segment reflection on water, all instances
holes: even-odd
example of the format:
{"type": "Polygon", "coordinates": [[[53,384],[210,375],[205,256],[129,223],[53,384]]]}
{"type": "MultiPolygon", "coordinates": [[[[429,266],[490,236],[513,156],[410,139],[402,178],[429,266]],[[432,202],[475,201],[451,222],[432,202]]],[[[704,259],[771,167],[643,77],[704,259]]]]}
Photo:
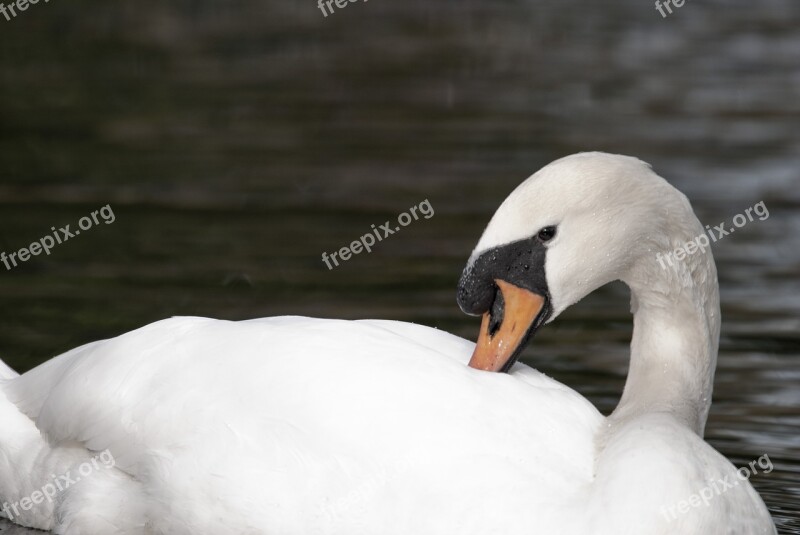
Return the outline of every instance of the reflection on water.
{"type": "MultiPolygon", "coordinates": [[[[77,2],[44,4],[9,23],[0,20],[0,250],[13,251],[107,203],[112,204],[117,220],[8,272],[0,265],[0,355],[21,370],[81,343],[114,335],[169,315],[190,314],[236,319],[281,314],[414,320],[473,338],[478,325],[455,307],[454,287],[465,260],[493,210],[518,182],[550,159],[589,148],[633,154],[647,160],[691,198],[702,221],[715,225],[764,200],[771,215],[714,244],[722,289],[724,321],[715,396],[706,438],[739,466],[767,453],[777,466],[771,474],[752,478],[784,533],[800,533],[799,369],[800,157],[797,117],[800,112],[800,8],[794,0],[690,3],[665,20],[646,1],[624,0],[610,6],[573,0],[479,2],[406,0],[360,3],[324,19],[312,2],[145,2],[130,4],[77,2]],[[330,272],[320,257],[427,198],[437,212],[330,272]]],[[[611,284],[540,333],[526,360],[579,390],[607,413],[618,400],[626,371],[630,322],[625,288],[611,284]]]]}

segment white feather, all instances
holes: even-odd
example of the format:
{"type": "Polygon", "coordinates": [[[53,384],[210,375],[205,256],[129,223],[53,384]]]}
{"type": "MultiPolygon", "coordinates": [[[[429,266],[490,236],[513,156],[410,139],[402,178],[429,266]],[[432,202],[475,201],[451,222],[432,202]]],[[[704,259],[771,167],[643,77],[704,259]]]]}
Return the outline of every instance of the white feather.
{"type": "Polygon", "coordinates": [[[13,518],[19,523],[66,534],[147,533],[159,534],[248,533],[291,535],[586,534],[671,534],[776,533],[769,514],[747,481],[673,518],[663,512],[733,472],[733,466],[701,439],[710,398],[719,326],[716,274],[710,254],[697,255],[673,272],[658,271],[654,256],[698,230],[687,200],[636,159],[591,153],[558,161],[523,183],[498,210],[475,252],[534,234],[540,226],[559,224],[558,236],[548,247],[547,279],[557,313],[607,281],[620,278],[632,288],[635,325],[629,380],[618,409],[607,419],[576,392],[520,363],[507,376],[467,368],[473,343],[431,328],[390,321],[346,321],[285,317],[236,322],[176,317],[70,351],[21,376],[0,372],[0,499],[15,504],[52,482],[54,476],[79,470],[103,451],[113,456],[114,466],[97,466],[79,483],[13,518]]]}

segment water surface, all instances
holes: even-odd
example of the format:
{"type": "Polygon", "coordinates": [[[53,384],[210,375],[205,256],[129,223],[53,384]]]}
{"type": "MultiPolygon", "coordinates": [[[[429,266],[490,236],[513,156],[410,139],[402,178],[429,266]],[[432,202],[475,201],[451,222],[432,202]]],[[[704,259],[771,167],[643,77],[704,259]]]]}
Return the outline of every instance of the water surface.
{"type": "MultiPolygon", "coordinates": [[[[354,4],[324,19],[313,1],[145,2],[133,4],[80,1],[39,4],[9,23],[0,19],[0,248],[11,252],[110,203],[117,217],[14,269],[0,268],[0,356],[22,371],[81,343],[112,336],[171,315],[204,315],[234,320],[287,313],[342,318],[385,318],[421,322],[474,339],[478,322],[459,313],[453,291],[465,260],[494,209],[521,180],[552,159],[583,150],[604,150],[642,157],[690,197],[702,221],[715,226],[763,200],[770,218],[753,221],[715,244],[723,307],[723,327],[714,401],[705,437],[740,467],[767,453],[776,470],[752,479],[783,533],[800,533],[800,360],[800,175],[800,6],[792,0],[689,2],[664,20],[646,0],[622,0],[611,5],[582,1],[374,1],[354,4]],[[437,215],[414,223],[375,248],[329,271],[321,261],[322,251],[330,253],[427,198],[437,215]]],[[[631,326],[627,290],[613,284],[585,300],[540,333],[524,360],[582,392],[606,413],[614,408],[624,383],[631,326]]]]}

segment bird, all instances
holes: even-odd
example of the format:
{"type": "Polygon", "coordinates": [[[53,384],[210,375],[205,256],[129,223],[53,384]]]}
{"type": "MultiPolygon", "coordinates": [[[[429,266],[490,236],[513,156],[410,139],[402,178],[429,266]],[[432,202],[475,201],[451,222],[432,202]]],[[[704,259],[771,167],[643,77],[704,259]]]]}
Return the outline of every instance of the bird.
{"type": "Polygon", "coordinates": [[[456,302],[464,313],[482,318],[476,343],[434,328],[390,320],[342,320],[287,316],[234,321],[178,316],[68,351],[21,375],[2,363],[0,372],[0,514],[18,524],[69,535],[102,534],[438,535],[463,534],[775,534],[775,526],[762,499],[731,462],[702,439],[712,397],[720,327],[719,291],[713,255],[708,247],[666,265],[658,259],[704,232],[687,198],[639,159],[591,151],[567,156],[546,165],[515,188],[490,219],[457,283],[456,302]],[[633,328],[628,376],[618,406],[606,417],[578,392],[519,361],[520,353],[539,331],[578,301],[611,281],[622,281],[630,288],[633,328]]]}

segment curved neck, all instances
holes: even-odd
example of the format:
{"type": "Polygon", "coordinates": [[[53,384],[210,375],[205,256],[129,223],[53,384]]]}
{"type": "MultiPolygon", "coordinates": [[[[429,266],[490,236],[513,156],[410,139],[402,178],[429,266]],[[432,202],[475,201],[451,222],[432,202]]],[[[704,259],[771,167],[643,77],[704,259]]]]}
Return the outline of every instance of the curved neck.
{"type": "Polygon", "coordinates": [[[710,253],[703,251],[679,264],[663,268],[652,258],[645,258],[635,265],[625,281],[631,289],[634,327],[628,376],[621,400],[609,420],[613,427],[648,413],[667,413],[702,437],[711,401],[718,346],[720,320],[718,287],[716,269],[710,253]]]}

